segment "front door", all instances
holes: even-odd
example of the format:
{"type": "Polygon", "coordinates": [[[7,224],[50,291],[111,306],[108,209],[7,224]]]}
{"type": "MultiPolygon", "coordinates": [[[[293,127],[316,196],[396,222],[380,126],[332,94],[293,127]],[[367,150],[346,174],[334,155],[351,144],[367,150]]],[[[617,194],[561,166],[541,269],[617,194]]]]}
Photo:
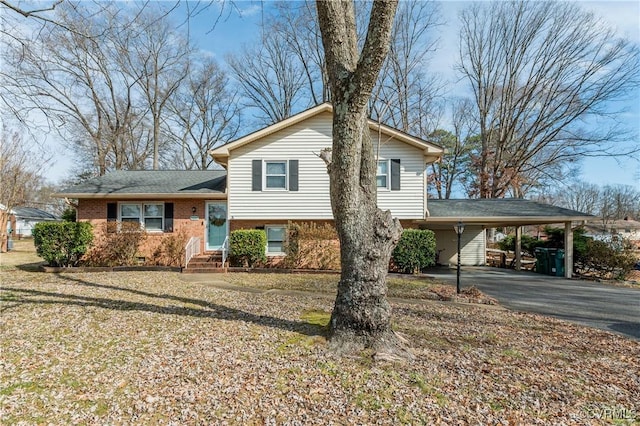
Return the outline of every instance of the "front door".
{"type": "Polygon", "coordinates": [[[207,208],[206,227],[207,239],[206,250],[221,250],[227,235],[228,224],[227,217],[227,209],[226,202],[207,202],[207,208]]]}

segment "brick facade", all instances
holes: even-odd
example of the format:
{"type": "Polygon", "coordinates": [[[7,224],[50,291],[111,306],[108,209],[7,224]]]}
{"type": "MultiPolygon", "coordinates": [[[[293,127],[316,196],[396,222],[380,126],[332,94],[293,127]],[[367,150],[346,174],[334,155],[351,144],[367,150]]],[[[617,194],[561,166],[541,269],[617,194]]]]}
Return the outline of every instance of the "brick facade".
{"type": "MultiPolygon", "coordinates": [[[[244,229],[251,229],[262,228],[267,225],[287,225],[290,221],[286,219],[252,220],[239,220],[231,219],[229,224],[230,228],[230,232],[235,230],[244,229]]],[[[290,222],[299,223],[315,223],[319,225],[326,224],[330,224],[334,226],[334,220],[293,220],[290,222]]],[[[419,226],[412,220],[399,220],[404,229],[409,229],[416,228],[419,226]]]]}
{"type": "MultiPolygon", "coordinates": [[[[159,232],[149,232],[146,239],[140,248],[140,255],[144,257],[150,257],[155,249],[162,243],[163,238],[169,235],[174,235],[179,232],[184,232],[188,237],[196,236],[201,238],[201,251],[204,252],[205,248],[205,201],[200,199],[175,199],[171,200],[161,200],[166,203],[170,202],[174,204],[173,233],[159,232]],[[192,220],[190,216],[199,216],[197,220],[192,220]],[[195,215],[193,213],[192,207],[196,208],[195,215]]],[[[100,238],[101,233],[100,230],[107,221],[107,204],[115,202],[117,200],[93,199],[80,199],[78,203],[77,215],[78,221],[89,221],[94,227],[94,231],[96,238],[100,238]]],[[[125,202],[136,202],[139,200],[128,200],[125,202]]]]}
{"type": "MultiPolygon", "coordinates": [[[[162,244],[162,240],[167,236],[182,232],[189,238],[193,236],[201,237],[201,252],[205,252],[206,242],[205,209],[207,201],[199,199],[171,199],[162,201],[166,203],[170,202],[174,204],[173,233],[159,232],[149,232],[140,249],[140,256],[150,258],[155,250],[162,244]],[[191,216],[197,216],[198,220],[192,220],[191,216]],[[192,207],[197,208],[194,215],[192,207]]],[[[78,203],[77,217],[79,221],[89,221],[94,227],[95,239],[101,239],[101,231],[107,220],[107,204],[118,200],[94,199],[80,199],[78,203]]],[[[289,220],[285,219],[255,220],[240,220],[230,219],[229,224],[229,232],[241,229],[250,229],[263,228],[267,225],[287,225],[289,220]]],[[[402,224],[405,229],[416,227],[414,221],[402,220],[402,224]]],[[[333,225],[333,220],[320,220],[314,221],[301,220],[293,222],[314,222],[318,224],[328,223],[333,225]]],[[[126,200],[125,202],[138,202],[138,200],[126,200]]]]}

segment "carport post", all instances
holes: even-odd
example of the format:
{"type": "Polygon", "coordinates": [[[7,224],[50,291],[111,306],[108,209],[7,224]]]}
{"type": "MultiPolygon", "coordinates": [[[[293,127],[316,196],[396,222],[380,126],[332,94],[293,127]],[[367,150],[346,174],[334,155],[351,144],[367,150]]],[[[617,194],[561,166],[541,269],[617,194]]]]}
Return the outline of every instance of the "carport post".
{"type": "Polygon", "coordinates": [[[520,271],[521,269],[521,238],[522,230],[521,226],[516,226],[515,233],[515,270],[520,271]]]}
{"type": "Polygon", "coordinates": [[[565,278],[572,278],[573,266],[573,235],[572,224],[570,221],[565,223],[564,241],[565,255],[564,259],[565,273],[565,278]]]}

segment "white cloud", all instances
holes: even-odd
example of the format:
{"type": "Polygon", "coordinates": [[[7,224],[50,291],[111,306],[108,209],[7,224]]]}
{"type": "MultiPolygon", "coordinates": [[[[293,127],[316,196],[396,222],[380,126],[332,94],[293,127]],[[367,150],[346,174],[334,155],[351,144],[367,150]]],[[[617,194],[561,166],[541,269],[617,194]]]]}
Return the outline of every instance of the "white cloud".
{"type": "Polygon", "coordinates": [[[578,1],[584,9],[592,12],[597,16],[602,18],[605,22],[615,29],[620,36],[627,38],[637,43],[640,42],[640,2],[636,1],[578,1]]]}

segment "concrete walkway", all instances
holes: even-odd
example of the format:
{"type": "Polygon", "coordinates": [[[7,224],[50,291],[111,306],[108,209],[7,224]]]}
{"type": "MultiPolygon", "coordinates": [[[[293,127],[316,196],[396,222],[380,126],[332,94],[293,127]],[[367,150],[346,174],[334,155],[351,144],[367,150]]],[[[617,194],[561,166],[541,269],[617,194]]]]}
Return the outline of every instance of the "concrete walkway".
{"type": "MultiPolygon", "coordinates": [[[[568,280],[529,272],[485,267],[463,267],[461,271],[461,288],[475,286],[486,294],[495,298],[504,306],[512,310],[537,313],[601,329],[615,332],[640,341],[640,288],[630,288],[580,280],[568,280]]],[[[456,280],[456,269],[439,268],[428,272],[427,275],[455,284],[456,280]]]]}

